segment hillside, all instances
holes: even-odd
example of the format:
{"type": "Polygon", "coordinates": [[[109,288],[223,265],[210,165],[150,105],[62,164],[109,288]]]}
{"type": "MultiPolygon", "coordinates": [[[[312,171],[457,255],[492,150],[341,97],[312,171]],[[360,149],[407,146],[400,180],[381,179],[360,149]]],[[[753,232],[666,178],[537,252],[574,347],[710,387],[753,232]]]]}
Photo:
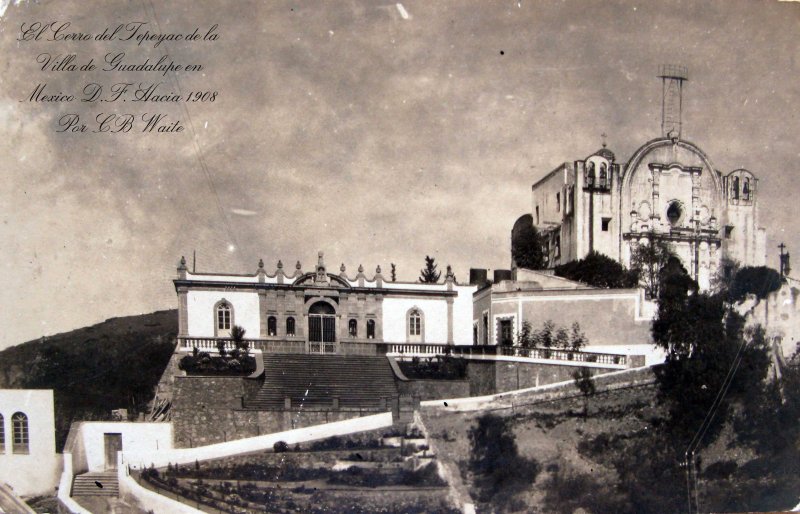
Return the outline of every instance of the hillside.
{"type": "Polygon", "coordinates": [[[167,310],[142,315],[113,318],[98,324],[24,343],[0,351],[0,388],[28,388],[55,389],[56,433],[57,449],[61,451],[71,422],[79,420],[108,420],[111,409],[126,408],[132,417],[145,410],[148,402],[152,400],[154,389],[172,353],[177,332],[177,310],[167,310]]]}
{"type": "MultiPolygon", "coordinates": [[[[423,412],[424,423],[440,458],[461,482],[461,494],[470,496],[480,512],[602,513],[655,513],[687,511],[685,468],[682,464],[686,444],[674,437],[667,421],[666,409],[658,403],[656,384],[649,384],[608,392],[599,391],[585,403],[580,395],[521,406],[464,413],[439,410],[423,412]],[[474,456],[489,453],[494,460],[487,473],[476,473],[474,456]],[[483,427],[485,449],[475,444],[475,427],[483,427]]],[[[700,452],[700,476],[698,501],[703,512],[775,511],[797,505],[800,493],[800,449],[796,435],[785,446],[765,448],[766,433],[755,440],[745,441],[739,424],[749,418],[741,411],[723,426],[719,438],[700,452]]],[[[751,429],[760,423],[751,420],[748,424],[751,429]]]]}

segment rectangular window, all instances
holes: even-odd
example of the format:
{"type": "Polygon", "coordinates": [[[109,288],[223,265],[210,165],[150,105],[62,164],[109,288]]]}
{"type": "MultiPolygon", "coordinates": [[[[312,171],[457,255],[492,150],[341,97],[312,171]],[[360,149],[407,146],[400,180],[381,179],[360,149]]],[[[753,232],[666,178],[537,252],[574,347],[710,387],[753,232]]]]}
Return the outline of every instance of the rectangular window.
{"type": "Polygon", "coordinates": [[[218,312],[218,328],[221,330],[226,330],[230,329],[230,310],[224,309],[219,309],[218,312]]]}
{"type": "Polygon", "coordinates": [[[483,326],[484,344],[487,345],[489,344],[488,321],[488,313],[484,313],[483,318],[483,326]]]}
{"type": "Polygon", "coordinates": [[[540,223],[539,207],[538,204],[535,208],[535,211],[536,225],[539,225],[540,223]]]}
{"type": "Polygon", "coordinates": [[[505,346],[509,346],[513,345],[513,323],[511,319],[499,319],[498,322],[498,343],[505,346]]]}
{"type": "Polygon", "coordinates": [[[611,218],[608,218],[604,217],[603,219],[602,217],[602,231],[607,232],[609,231],[609,229],[611,218]]]}
{"type": "Polygon", "coordinates": [[[416,316],[412,316],[410,319],[410,335],[417,336],[421,334],[421,322],[420,318],[416,316]]]}
{"type": "Polygon", "coordinates": [[[556,211],[559,212],[560,212],[561,206],[561,202],[560,193],[556,193],[556,211]]]}
{"type": "Polygon", "coordinates": [[[4,419],[2,415],[0,415],[0,454],[5,453],[5,436],[4,419]]]}

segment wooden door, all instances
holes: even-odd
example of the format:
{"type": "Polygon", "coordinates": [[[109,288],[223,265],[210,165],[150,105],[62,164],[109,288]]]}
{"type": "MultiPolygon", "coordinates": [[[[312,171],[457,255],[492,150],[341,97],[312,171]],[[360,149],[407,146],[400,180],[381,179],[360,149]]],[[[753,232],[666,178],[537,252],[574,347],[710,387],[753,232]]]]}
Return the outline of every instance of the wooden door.
{"type": "Polygon", "coordinates": [[[122,441],[121,434],[117,433],[105,433],[104,436],[105,460],[105,468],[108,470],[117,470],[117,452],[122,450],[122,441]]]}

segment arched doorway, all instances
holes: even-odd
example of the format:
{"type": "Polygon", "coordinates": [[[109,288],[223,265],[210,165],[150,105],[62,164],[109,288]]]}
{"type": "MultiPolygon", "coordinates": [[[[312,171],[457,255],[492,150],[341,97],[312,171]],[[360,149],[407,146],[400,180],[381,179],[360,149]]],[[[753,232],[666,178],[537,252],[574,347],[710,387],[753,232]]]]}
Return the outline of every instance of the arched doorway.
{"type": "Polygon", "coordinates": [[[310,308],[308,316],[309,350],[312,353],[335,353],[336,349],[336,313],[334,307],[328,303],[323,301],[315,302],[310,308]]]}

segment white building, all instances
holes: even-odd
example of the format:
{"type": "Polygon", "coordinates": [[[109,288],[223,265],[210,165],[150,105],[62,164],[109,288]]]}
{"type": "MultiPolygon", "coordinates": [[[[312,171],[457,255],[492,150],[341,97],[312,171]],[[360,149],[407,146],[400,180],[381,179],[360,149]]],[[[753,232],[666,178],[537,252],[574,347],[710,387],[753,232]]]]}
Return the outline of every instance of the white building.
{"type": "Polygon", "coordinates": [[[348,276],[343,264],[339,274],[328,273],[320,251],[315,271],[303,272],[299,261],[292,273],[286,273],[280,261],[274,273],[268,275],[261,261],[255,274],[232,275],[190,272],[182,259],[174,284],[179,298],[179,335],[190,346],[213,347],[213,338],[230,338],[232,326],[244,327],[247,339],[257,339],[258,345],[267,346],[272,350],[305,353],[358,353],[371,352],[366,346],[381,343],[471,344],[472,294],[477,287],[456,284],[452,271],[448,271],[443,283],[415,283],[386,281],[379,266],[374,276],[369,279],[360,266],[355,277],[348,276]]]}
{"type": "Polygon", "coordinates": [[[53,390],[2,389],[0,393],[0,481],[10,485],[18,496],[29,496],[53,494],[58,481],[61,469],[61,460],[56,456],[55,436],[54,399],[53,390]]]}

